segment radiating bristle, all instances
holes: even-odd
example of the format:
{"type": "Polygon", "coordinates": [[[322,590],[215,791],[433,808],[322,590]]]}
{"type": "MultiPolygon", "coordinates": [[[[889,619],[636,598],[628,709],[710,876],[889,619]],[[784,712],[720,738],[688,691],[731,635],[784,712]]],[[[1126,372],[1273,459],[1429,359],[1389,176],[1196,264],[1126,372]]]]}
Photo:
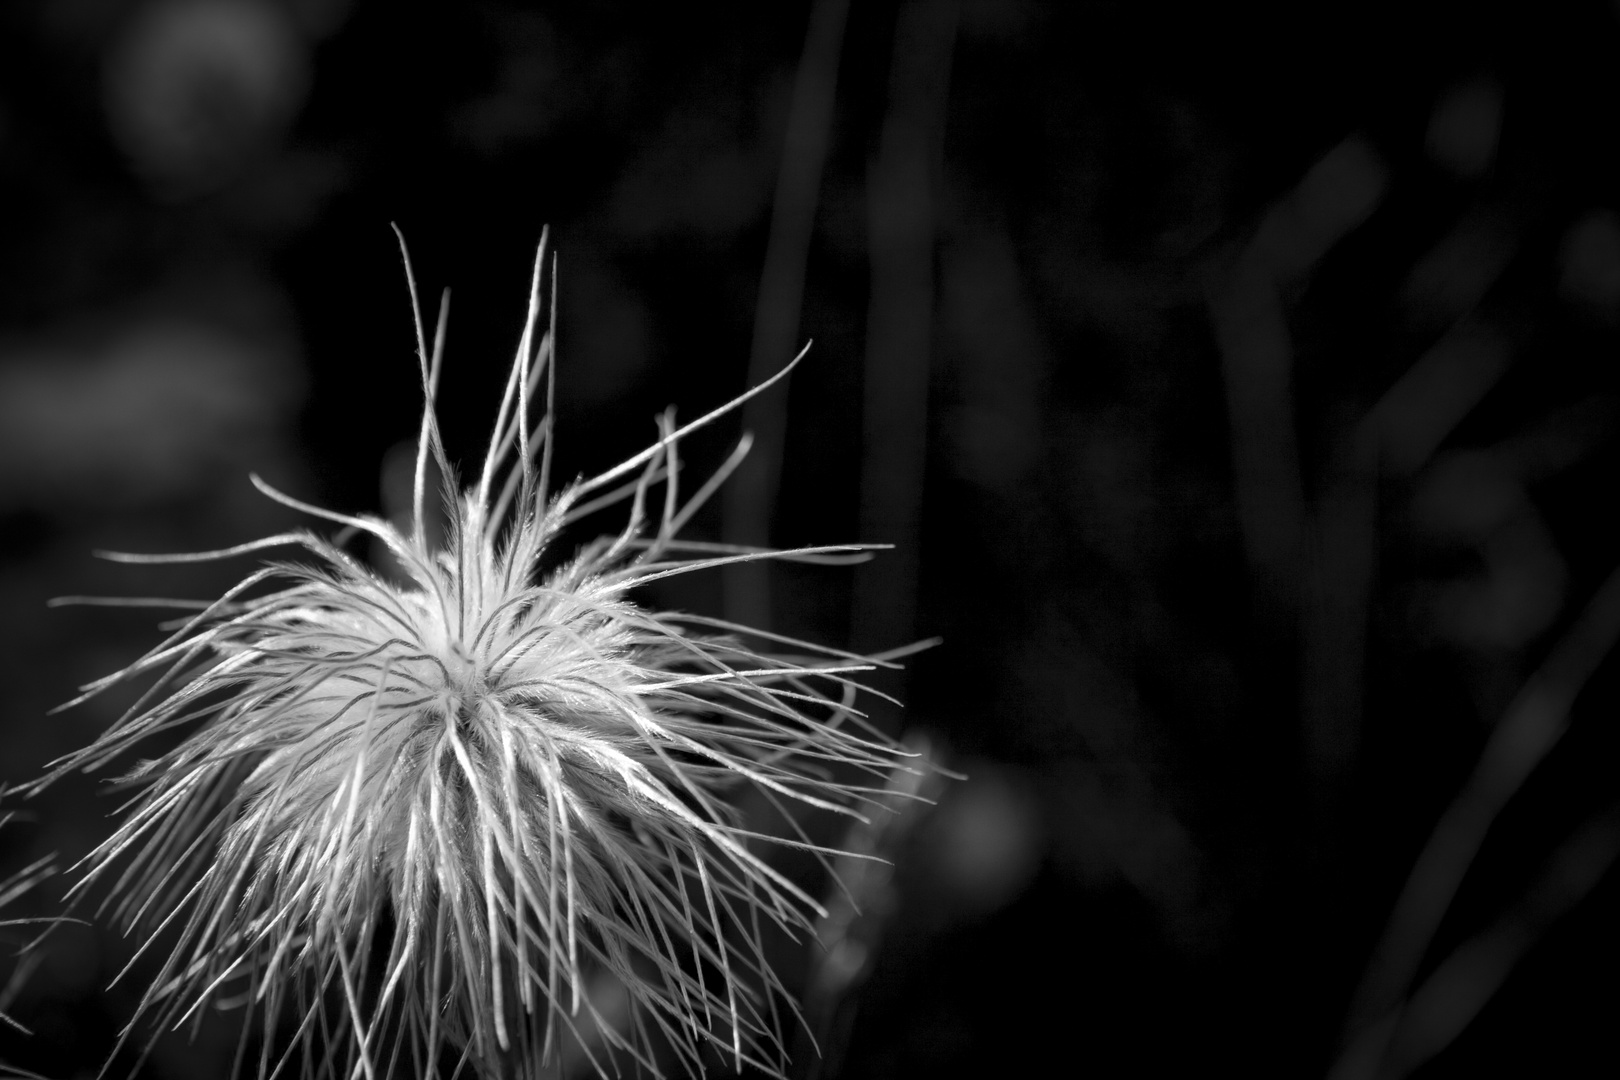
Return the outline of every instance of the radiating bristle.
{"type": "Polygon", "coordinates": [[[761,838],[734,810],[736,788],[751,788],[779,810],[798,804],[858,817],[906,754],[855,709],[858,675],[884,662],[700,617],[645,609],[632,594],[650,581],[749,559],[864,559],[870,546],[838,545],[783,552],[683,541],[677,534],[746,452],[746,442],[683,502],[678,443],[775,380],[681,428],[666,413],[654,445],[600,474],[550,493],[552,333],[541,329],[547,259],[542,238],[524,331],[478,478],[446,507],[451,529],[442,550],[423,530],[429,459],[451,476],[433,411],[446,333],[442,310],[431,351],[417,313],[423,409],[410,528],[307,506],[254,479],[271,499],[380,540],[402,566],[403,583],[385,579],[313,532],[301,531],[202,555],[119,557],[138,563],[233,557],[276,545],[302,548],[304,560],[272,563],[187,618],[167,640],[86,694],[152,672],[158,682],[96,743],[58,763],[41,785],[70,770],[99,767],[170,727],[189,730],[184,741],[134,772],[143,791],[112,837],[90,858],[87,879],[107,882],[116,915],[166,953],[140,1008],[159,1028],[181,1024],[204,1006],[243,1001],[273,1033],[254,1067],[259,1076],[433,1076],[464,1061],[486,1075],[533,1075],[567,1044],[606,1073],[700,1068],[714,1059],[780,1073],[785,1067],[775,999],[784,989],[766,960],[762,925],[810,934],[821,905],[764,858],[762,838],[829,856],[805,837],[761,838]],[[540,561],[582,515],[627,503],[626,525],[541,574],[540,561]],[[617,986],[629,1012],[610,1008],[617,986]]]}

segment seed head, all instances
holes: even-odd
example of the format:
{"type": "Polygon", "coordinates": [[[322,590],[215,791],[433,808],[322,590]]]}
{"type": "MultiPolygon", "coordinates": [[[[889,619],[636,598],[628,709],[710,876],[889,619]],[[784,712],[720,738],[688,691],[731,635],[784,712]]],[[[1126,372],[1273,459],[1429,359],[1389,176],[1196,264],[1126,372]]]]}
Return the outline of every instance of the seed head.
{"type": "Polygon", "coordinates": [[[635,590],[663,578],[756,558],[843,562],[867,557],[861,544],[774,551],[681,540],[681,529],[747,453],[746,438],[719,471],[682,499],[678,442],[786,374],[681,428],[666,411],[655,444],[614,467],[550,493],[554,335],[539,328],[546,257],[542,239],[523,333],[479,473],[462,494],[446,483],[447,536],[430,544],[423,513],[430,462],[452,477],[434,415],[446,323],[442,306],[431,352],[416,311],[423,396],[411,524],[327,512],[252,480],[268,497],[343,528],[332,539],[303,529],[217,551],[173,556],[110,555],[128,564],[214,560],[292,546],[303,556],[262,566],[214,602],[126,601],[189,609],[166,640],[126,668],[87,687],[78,701],[148,672],[158,679],[95,744],[58,762],[42,784],[71,769],[100,769],[164,731],[187,730],[184,740],[126,775],[137,793],[114,835],[89,857],[85,882],[105,878],[117,917],[163,955],[139,1010],[162,1028],[181,1025],[207,1007],[239,1003],[262,1014],[266,1033],[256,1075],[436,1077],[442,1064],[499,1076],[536,1074],[563,1046],[607,1071],[703,1066],[713,1056],[779,1073],[785,1066],[777,1004],[784,988],[766,961],[764,927],[809,931],[821,905],[766,861],[761,840],[835,855],[796,836],[771,838],[746,829],[733,795],[750,787],[792,824],[792,803],[856,816],[907,755],[855,709],[856,674],[884,663],[695,615],[647,609],[635,590]],[[579,519],[614,504],[628,507],[623,529],[558,558],[560,538],[579,519]],[[403,569],[385,578],[344,550],[352,536],[374,537],[403,569]]]}

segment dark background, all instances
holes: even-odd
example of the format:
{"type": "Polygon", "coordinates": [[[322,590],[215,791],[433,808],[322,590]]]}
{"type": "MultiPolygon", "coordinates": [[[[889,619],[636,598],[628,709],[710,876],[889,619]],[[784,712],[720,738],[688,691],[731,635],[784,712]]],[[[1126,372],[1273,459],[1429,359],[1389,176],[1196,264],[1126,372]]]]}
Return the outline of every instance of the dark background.
{"type": "MultiPolygon", "coordinates": [[[[150,614],[45,607],[58,594],[215,596],[245,565],[146,570],[92,560],[92,549],[196,550],[266,535],[291,519],[247,484],[250,469],[297,496],[344,511],[392,512],[382,479],[420,409],[407,295],[390,222],[404,230],[426,299],[454,287],[442,411],[452,454],[478,454],[521,323],[529,263],[544,225],[559,260],[559,453],[563,475],[600,470],[646,444],[666,403],[690,418],[735,395],[815,340],[805,364],[746,416],[764,452],[691,527],[695,537],[897,544],[871,567],[690,580],[657,599],[862,649],[943,637],[892,683],[909,705],[883,722],[919,734],[966,779],[874,840],[896,870],[863,882],[866,915],[850,930],[871,963],[848,981],[801,954],[787,976],[818,991],[826,1076],[1170,1075],[1227,1066],[1249,1075],[1426,1077],[1613,1072],[1620,805],[1614,775],[1620,536],[1610,513],[1620,472],[1620,169],[1620,7],[1590,2],[1495,18],[1475,5],[1306,5],[1280,22],[1271,5],[892,0],[739,5],[479,2],[399,6],[376,0],[13,0],[0,13],[0,779],[19,784],[117,718],[118,701],[47,715],[76,685],[121,667],[156,639],[150,614]]],[[[64,927],[14,966],[0,1005],[33,1033],[0,1032],[0,1059],[58,1078],[94,1074],[130,1013],[141,976],[105,989],[136,946],[109,928],[64,927]]],[[[68,865],[106,835],[115,803],[86,778],[24,803],[0,840],[7,872],[53,851],[68,865]]],[[[159,1040],[145,1075],[213,1078],[229,1065],[230,1024],[159,1040]]],[[[712,469],[744,426],[735,415],[690,442],[688,461],[712,469]]],[[[18,919],[61,910],[56,880],[11,901],[18,919]]]]}

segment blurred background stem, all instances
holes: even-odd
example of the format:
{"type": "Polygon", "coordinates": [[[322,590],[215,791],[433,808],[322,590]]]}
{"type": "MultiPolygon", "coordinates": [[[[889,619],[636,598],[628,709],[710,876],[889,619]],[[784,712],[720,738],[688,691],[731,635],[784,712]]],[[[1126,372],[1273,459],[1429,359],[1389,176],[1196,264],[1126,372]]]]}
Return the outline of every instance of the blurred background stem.
{"type": "MultiPolygon", "coordinates": [[[[807,264],[814,232],[818,194],[831,137],[840,56],[850,0],[815,0],[811,7],[802,53],[793,84],[764,262],[760,275],[746,386],[758,386],[797,354],[807,264]]],[[[755,437],[751,452],[722,491],[723,537],[728,544],[768,546],[781,481],[790,383],[749,400],[742,415],[743,429],[755,437]]],[[[773,628],[769,564],[758,560],[726,566],[722,578],[725,614],[731,622],[762,628],[773,628]]],[[[813,362],[831,362],[819,356],[813,362]]]]}
{"type": "Polygon", "coordinates": [[[922,537],[921,528],[928,427],[928,406],[933,350],[935,270],[941,168],[957,14],[955,0],[905,0],[897,17],[886,114],[867,178],[867,219],[871,281],[867,316],[861,430],[860,534],[866,542],[894,544],[894,549],[856,571],[851,638],[856,649],[881,649],[907,643],[914,637],[922,537]]]}

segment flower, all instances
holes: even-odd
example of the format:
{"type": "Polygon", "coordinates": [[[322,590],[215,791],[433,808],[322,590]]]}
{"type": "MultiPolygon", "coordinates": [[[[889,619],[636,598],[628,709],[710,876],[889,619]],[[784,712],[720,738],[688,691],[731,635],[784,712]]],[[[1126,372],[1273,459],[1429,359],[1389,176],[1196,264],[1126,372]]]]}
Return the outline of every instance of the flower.
{"type": "Polygon", "coordinates": [[[320,510],[252,481],[276,501],[343,527],[334,539],[301,529],[223,550],[184,555],[108,555],[135,564],[223,559],[292,545],[313,560],[269,562],[211,603],[129,600],[191,610],[160,644],[68,705],[150,672],[159,679],[95,744],[60,760],[36,788],[73,769],[97,769],[174,728],[190,734],[125,777],[140,791],[113,835],[91,855],[85,881],[109,880],[119,919],[166,953],[139,1011],[162,1028],[182,1024],[204,1007],[239,1002],[293,1031],[278,1057],[267,1037],[256,1071],[370,1078],[469,1063],[484,1074],[533,1075],[566,1042],[602,1071],[678,1061],[696,1071],[716,1049],[737,1068],[785,1069],[778,1001],[785,989],[766,959],[765,926],[808,934],[823,907],[762,855],[762,840],[836,856],[806,836],[768,837],[748,829],[731,796],[749,787],[792,823],[792,803],[858,817],[908,753],[862,720],[855,676],[893,658],[860,657],[702,616],[647,609],[635,591],[659,579],[753,558],[845,562],[869,557],[863,544],[776,551],[681,540],[681,529],[742,459],[747,441],[683,502],[678,442],[782,378],[788,370],[682,428],[665,412],[655,444],[616,466],[550,494],[554,334],[538,329],[546,260],[543,236],[532,279],[527,320],[477,479],[460,495],[446,482],[447,533],[437,551],[423,528],[429,460],[452,477],[434,414],[446,323],[442,306],[431,354],[416,310],[423,396],[411,525],[320,510]],[[587,543],[550,570],[561,535],[584,516],[620,503],[629,508],[622,531],[587,543]],[[344,550],[360,534],[383,544],[402,568],[398,582],[381,576],[344,550]],[[601,985],[619,985],[624,1016],[602,1004],[601,985]]]}

